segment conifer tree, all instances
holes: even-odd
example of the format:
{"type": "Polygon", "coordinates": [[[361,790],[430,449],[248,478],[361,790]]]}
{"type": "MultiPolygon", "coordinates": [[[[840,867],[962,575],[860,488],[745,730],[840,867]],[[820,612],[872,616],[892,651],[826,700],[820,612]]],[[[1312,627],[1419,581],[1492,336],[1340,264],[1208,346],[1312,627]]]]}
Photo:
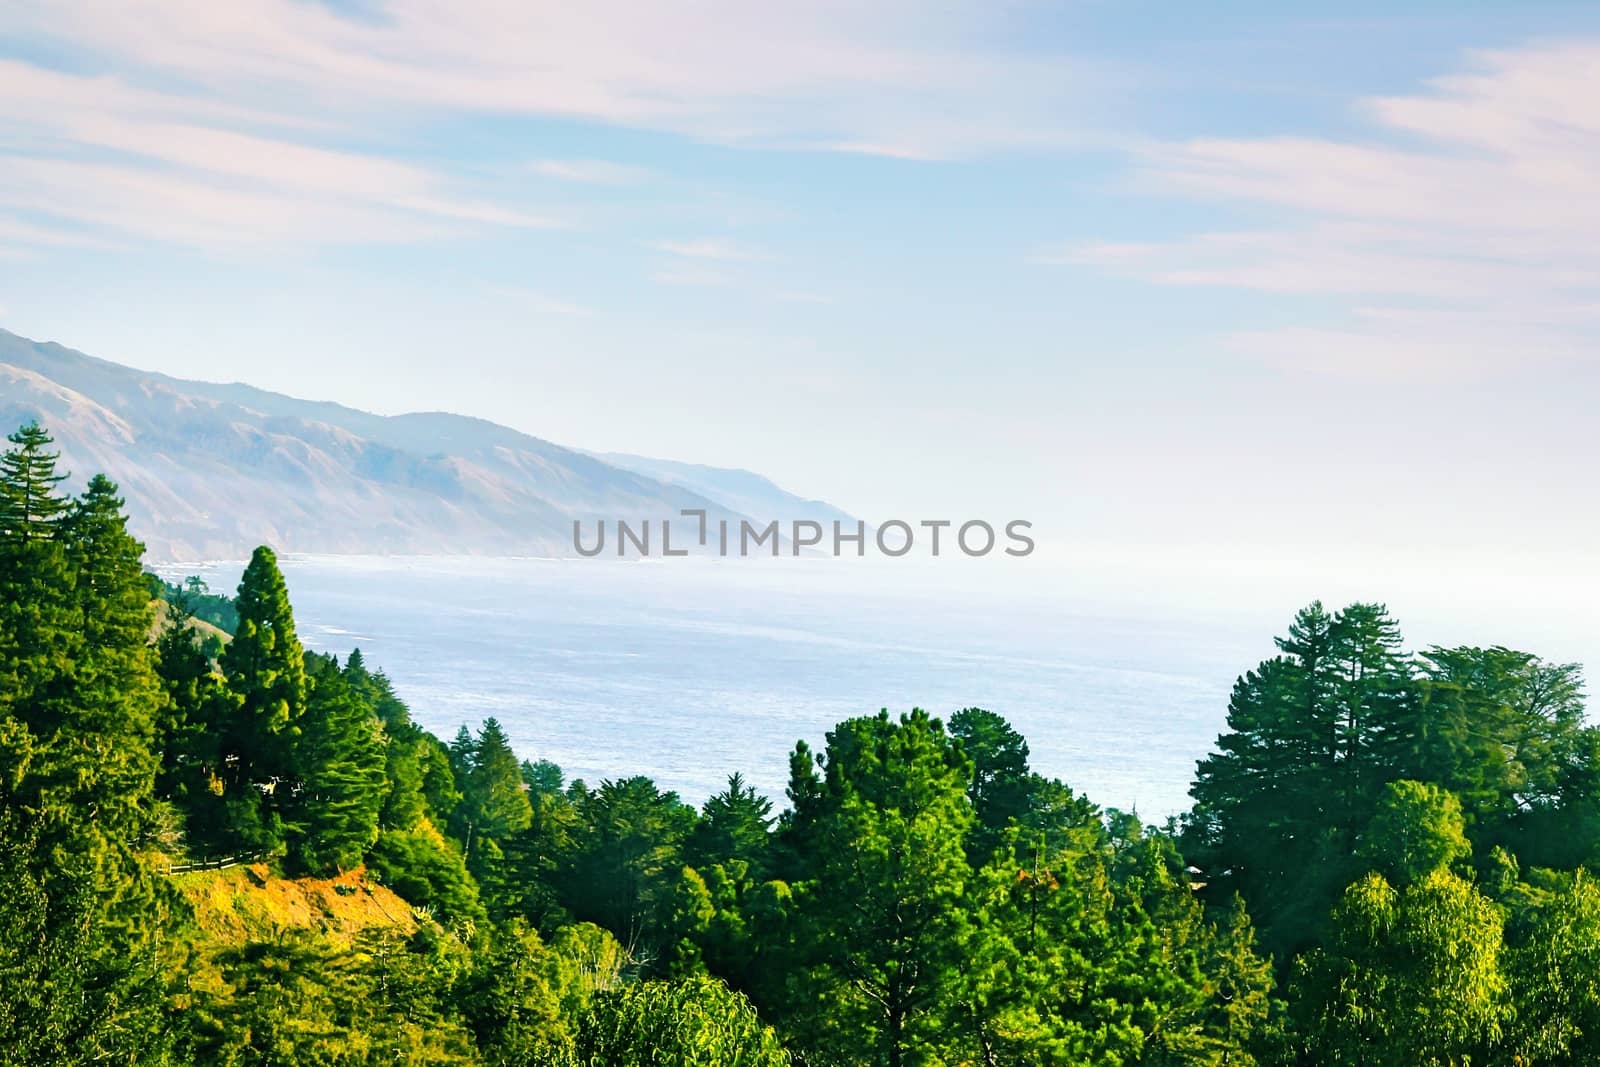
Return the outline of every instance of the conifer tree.
{"type": "Polygon", "coordinates": [[[385,828],[410,830],[429,815],[424,764],[429,757],[424,747],[431,738],[411,720],[409,710],[394,692],[392,684],[382,671],[368,671],[361,649],[354,649],[346,661],[342,675],[352,691],[382,725],[386,786],[380,820],[385,828]]]}
{"type": "Polygon", "coordinates": [[[295,751],[296,789],[292,799],[290,847],[292,856],[303,870],[322,874],[354,868],[376,841],[385,785],[382,725],[344,678],[335,659],[317,656],[309,676],[309,694],[295,751]]]}
{"type": "Polygon", "coordinates": [[[236,707],[225,748],[230,817],[245,846],[274,849],[283,843],[282,818],[293,788],[295,772],[294,752],[306,704],[306,683],[303,650],[296,633],[286,585],[271,548],[257,547],[237,589],[238,630],[221,658],[221,666],[236,707]],[[259,800],[247,792],[255,789],[259,800]]]}
{"type": "Polygon", "coordinates": [[[73,803],[91,816],[106,839],[122,842],[138,841],[148,819],[156,766],[156,720],[165,698],[157,670],[156,651],[149,641],[154,610],[142,569],[143,546],[129,534],[114,483],[97,474],[72,506],[64,524],[70,563],[75,571],[75,589],[81,643],[73,673],[73,695],[70,717],[61,724],[62,742],[53,754],[63,776],[72,782],[73,803]]]}
{"type": "MultiPolygon", "coordinates": [[[[636,776],[603,782],[596,791],[580,793],[574,802],[584,825],[578,835],[570,871],[567,896],[577,917],[602,924],[632,946],[651,941],[658,932],[652,928],[677,884],[683,868],[683,845],[695,822],[695,812],[672,792],[660,790],[650,777],[636,776]]],[[[650,943],[651,950],[664,947],[650,943]]]]}
{"type": "Polygon", "coordinates": [[[62,518],[68,509],[68,501],[57,489],[69,476],[55,469],[61,454],[47,451],[54,440],[37,422],[30,422],[8,436],[11,447],[0,458],[0,533],[10,542],[55,541],[62,518]]]}
{"type": "Polygon", "coordinates": [[[527,828],[531,819],[531,810],[522,779],[520,766],[498,721],[491,717],[484,721],[472,748],[473,756],[471,769],[462,785],[463,797],[462,804],[471,833],[478,838],[504,842],[514,833],[527,828]]]}
{"type": "Polygon", "coordinates": [[[725,788],[708,799],[703,807],[701,818],[689,840],[688,857],[693,865],[705,867],[736,859],[747,865],[750,876],[759,880],[765,874],[769,861],[768,853],[772,823],[770,800],[763,796],[736,771],[729,778],[725,788]]]}
{"type": "Polygon", "coordinates": [[[937,721],[918,709],[895,722],[887,714],[845,722],[828,734],[823,788],[807,818],[816,848],[806,856],[809,873],[801,898],[807,955],[812,962],[805,984],[807,1043],[832,1054],[872,1049],[871,1061],[895,1067],[916,1062],[950,1025],[949,1010],[973,916],[963,902],[972,873],[963,848],[973,815],[966,795],[971,766],[937,721]]]}
{"type": "Polygon", "coordinates": [[[950,719],[950,735],[961,743],[973,766],[973,773],[968,792],[976,814],[979,828],[973,836],[972,856],[975,863],[981,863],[999,842],[1003,830],[1014,820],[1024,817],[1030,808],[1033,793],[1039,784],[1028,765],[1029,749],[1026,741],[1001,715],[976,707],[959,710],[950,719]]]}
{"type": "Polygon", "coordinates": [[[202,649],[188,612],[180,602],[169,605],[169,624],[156,641],[158,672],[167,695],[158,730],[159,768],[156,793],[171,800],[182,811],[191,854],[204,855],[228,847],[223,798],[223,744],[231,724],[232,698],[223,681],[202,649]]]}
{"type": "Polygon", "coordinates": [[[0,798],[11,798],[37,813],[41,805],[40,782],[25,780],[39,771],[40,750],[70,709],[70,673],[81,641],[79,612],[73,598],[73,574],[67,558],[61,529],[69,503],[56,489],[66,476],[56,473],[58,454],[47,451],[53,440],[36,424],[29,424],[7,438],[11,445],[0,457],[0,798]]]}
{"type": "Polygon", "coordinates": [[[1264,942],[1282,960],[1312,943],[1337,895],[1356,873],[1353,858],[1356,836],[1364,829],[1385,783],[1402,774],[1417,730],[1418,699],[1408,662],[1401,654],[1399,628],[1381,605],[1356,604],[1330,616],[1318,602],[1300,611],[1279,646],[1281,654],[1238,680],[1229,706],[1228,731],[1217,740],[1217,752],[1201,761],[1191,793],[1196,803],[1185,824],[1185,845],[1191,859],[1206,872],[1209,897],[1223,901],[1235,891],[1243,895],[1262,931],[1264,942]]]}

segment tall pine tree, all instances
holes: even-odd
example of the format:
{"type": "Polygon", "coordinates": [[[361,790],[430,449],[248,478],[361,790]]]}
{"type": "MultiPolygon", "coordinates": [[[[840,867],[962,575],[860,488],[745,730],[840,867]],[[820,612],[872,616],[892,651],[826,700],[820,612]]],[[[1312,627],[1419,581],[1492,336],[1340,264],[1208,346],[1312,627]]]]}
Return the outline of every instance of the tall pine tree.
{"type": "Polygon", "coordinates": [[[70,706],[70,675],[81,639],[78,610],[73,598],[73,574],[66,554],[62,529],[69,502],[57,489],[66,476],[55,471],[59,454],[48,450],[53,439],[36,424],[28,424],[7,438],[11,445],[0,457],[0,797],[40,814],[39,782],[26,780],[37,771],[38,750],[63,719],[70,706]]]}
{"type": "Polygon", "coordinates": [[[296,773],[294,752],[305,712],[307,688],[303,650],[296,633],[286,585],[272,549],[257,547],[239,583],[236,604],[240,627],[221,658],[221,666],[236,705],[224,750],[229,818],[241,846],[273,850],[283,845],[283,812],[291,805],[296,773]]]}
{"type": "Polygon", "coordinates": [[[148,823],[156,765],[156,719],[165,699],[157,669],[156,651],[149,639],[153,621],[153,605],[142,569],[143,545],[130,535],[115,484],[97,474],[73,505],[64,524],[69,560],[74,570],[81,645],[75,668],[71,718],[64,724],[57,758],[103,834],[112,841],[139,841],[148,823]]]}

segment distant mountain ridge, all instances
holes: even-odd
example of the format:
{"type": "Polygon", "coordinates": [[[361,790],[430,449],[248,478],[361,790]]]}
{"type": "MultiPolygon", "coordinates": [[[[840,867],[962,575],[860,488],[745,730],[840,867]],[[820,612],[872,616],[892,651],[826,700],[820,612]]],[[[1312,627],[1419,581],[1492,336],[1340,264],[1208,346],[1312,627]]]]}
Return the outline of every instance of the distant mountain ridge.
{"type": "Polygon", "coordinates": [[[575,450],[478,418],[435,412],[381,416],[330,402],[303,400],[245,385],[190,381],[135,369],[0,330],[0,424],[8,430],[34,418],[51,431],[76,484],[100,470],[117,482],[127,499],[131,526],[157,561],[240,558],[258,543],[287,552],[571,556],[573,520],[660,520],[686,508],[705,509],[712,519],[847,518],[832,506],[794,496],[750,472],[575,450]]]}

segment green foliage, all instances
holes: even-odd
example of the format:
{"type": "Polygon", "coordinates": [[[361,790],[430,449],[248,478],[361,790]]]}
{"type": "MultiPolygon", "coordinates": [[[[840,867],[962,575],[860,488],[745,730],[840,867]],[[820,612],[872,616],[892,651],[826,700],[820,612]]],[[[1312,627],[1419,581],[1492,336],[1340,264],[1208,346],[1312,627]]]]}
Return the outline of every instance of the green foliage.
{"type": "Polygon", "coordinates": [[[167,582],[154,573],[146,572],[145,577],[152,598],[164,601],[173,609],[186,616],[201,620],[230,635],[238,629],[238,613],[233,599],[227,595],[212,592],[206,582],[197,576],[190,576],[181,583],[167,582]]]}
{"type": "Polygon", "coordinates": [[[562,878],[573,915],[614,931],[627,945],[654,956],[666,947],[655,921],[666,905],[683,868],[683,844],[695,823],[696,813],[673,793],[660,791],[649,778],[638,777],[604,782],[594,792],[575,787],[573,801],[579,819],[571,860],[562,878]]]}
{"type": "Polygon", "coordinates": [[[1588,872],[1581,870],[1558,879],[1555,888],[1535,893],[1516,911],[1508,931],[1509,951],[1505,966],[1514,991],[1509,1046],[1526,1064],[1579,1065],[1600,1060],[1600,887],[1588,872]]]}
{"type": "Polygon", "coordinates": [[[1389,782],[1378,803],[1376,812],[1358,845],[1358,855],[1396,885],[1409,885],[1438,869],[1447,868],[1470,854],[1471,846],[1465,835],[1461,807],[1454,795],[1435,785],[1408,780],[1389,782]]]}
{"type": "Polygon", "coordinates": [[[81,610],[74,593],[75,573],[67,555],[64,526],[69,502],[54,491],[64,476],[55,473],[57,454],[46,451],[52,439],[33,423],[7,438],[13,446],[0,455],[0,790],[8,801],[48,818],[42,793],[49,787],[50,763],[44,751],[53,744],[61,724],[72,711],[70,672],[82,643],[81,610]]]}
{"type": "Polygon", "coordinates": [[[625,985],[597,996],[578,1027],[575,1062],[586,1067],[653,1067],[662,1063],[682,1067],[788,1067],[790,1060],[771,1029],[763,1025],[747,1000],[713,978],[697,977],[670,982],[656,981],[625,985]]]}
{"type": "Polygon", "coordinates": [[[746,782],[741,774],[735,772],[729,778],[725,789],[711,796],[703,806],[700,819],[691,834],[686,847],[690,862],[702,866],[734,859],[741,862],[757,875],[764,873],[769,865],[770,834],[772,828],[771,801],[746,782]]]}
{"type": "Polygon", "coordinates": [[[155,787],[159,795],[170,799],[184,815],[189,852],[201,855],[220,852],[232,846],[224,795],[224,745],[232,725],[233,701],[224,681],[197,640],[187,615],[177,608],[156,643],[157,670],[165,692],[164,713],[158,721],[157,750],[160,763],[155,787]]]}
{"type": "Polygon", "coordinates": [[[59,525],[69,506],[57,489],[68,477],[55,469],[60,454],[47,451],[54,440],[36,421],[21,427],[6,438],[12,447],[0,455],[0,534],[10,543],[56,540],[59,525]]]}
{"type": "Polygon", "coordinates": [[[317,657],[308,672],[308,698],[302,728],[294,752],[296,779],[291,812],[290,860],[310,873],[326,873],[354,868],[377,839],[386,786],[383,725],[331,658],[317,657]]]}
{"type": "Polygon", "coordinates": [[[375,1067],[379,1064],[466,1065],[478,1062],[470,1035],[455,1017],[451,1002],[455,974],[462,968],[442,940],[423,936],[406,943],[379,933],[347,949],[298,930],[271,942],[253,942],[223,951],[213,964],[221,986],[201,992],[192,1013],[191,1062],[228,1067],[253,1067],[258,1064],[287,1064],[303,1067],[375,1067]]]}
{"type": "MultiPolygon", "coordinates": [[[[1282,654],[1239,679],[1230,702],[1227,731],[1198,769],[1183,837],[1186,854],[1204,873],[1212,900],[1238,891],[1263,929],[1265,943],[1284,961],[1318,943],[1329,911],[1343,888],[1375,858],[1358,854],[1381,805],[1399,803],[1387,790],[1396,780],[1413,780],[1455,795],[1466,840],[1480,856],[1500,844],[1538,860],[1581,861],[1592,842],[1600,844],[1600,807],[1587,800],[1600,790],[1600,743],[1582,721],[1581,686],[1576,669],[1501,648],[1432,649],[1414,658],[1401,651],[1398,626],[1381,606],[1357,604],[1331,615],[1316,603],[1301,611],[1278,646],[1282,654]]],[[[1445,850],[1464,855],[1458,841],[1445,850]]]]}
{"type": "MultiPolygon", "coordinates": [[[[150,946],[133,953],[99,918],[101,886],[82,873],[53,879],[53,892],[39,875],[33,834],[11,817],[0,818],[0,1048],[9,1067],[75,1067],[89,1064],[162,1065],[170,1063],[171,1033],[161,1010],[162,961],[150,946]]],[[[159,916],[148,916],[146,921],[157,926],[159,916]]]]}
{"type": "MultiPolygon", "coordinates": [[[[997,713],[963,708],[946,729],[926,712],[852,719],[792,753],[785,812],[736,774],[697,811],[644,776],[570,787],[554,763],[520,762],[493,718],[446,745],[416,724],[389,680],[354,651],[344,664],[300,647],[284,579],[265,547],[250,560],[236,603],[237,636],[219,656],[197,642],[190,609],[210,594],[150,581],[112,483],[95,477],[77,499],[62,496],[47,433],[25,426],[0,460],[0,1046],[6,1063],[572,1066],[788,1064],[869,1065],[1576,1065],[1600,1061],[1600,893],[1584,865],[1600,861],[1600,731],[1585,724],[1579,669],[1500,647],[1402,651],[1397,623],[1377,604],[1301,610],[1269,659],[1236,683],[1218,750],[1200,763],[1180,836],[1093,804],[1029,768],[1027,742],[997,713]],[[281,875],[366,869],[420,910],[352,935],[283,920],[272,937],[252,941],[182,921],[164,864],[262,849],[276,866],[248,872],[269,899],[281,875]],[[169,625],[152,641],[151,594],[169,600],[169,625]]],[[[360,894],[358,879],[304,890],[360,894]]]]}
{"type": "Polygon", "coordinates": [[[1469,883],[1441,868],[1398,892],[1378,874],[1369,875],[1350,886],[1335,909],[1328,946],[1305,957],[1297,969],[1292,997],[1305,1049],[1321,1063],[1423,1067],[1488,1062],[1508,1018],[1508,985],[1502,967],[1503,918],[1500,910],[1469,883]]]}
{"type": "Polygon", "coordinates": [[[962,905],[970,872],[962,843],[973,816],[966,797],[971,765],[938,722],[919,709],[894,722],[888,715],[851,720],[829,732],[822,791],[795,818],[817,849],[809,855],[799,899],[809,969],[802,978],[814,1009],[807,1024],[812,1045],[835,1056],[862,1046],[896,1067],[938,1039],[965,942],[971,932],[971,916],[962,905]]]}
{"type": "Polygon", "coordinates": [[[998,714],[978,708],[966,708],[955,713],[950,719],[950,735],[959,741],[972,764],[972,773],[968,792],[981,832],[974,836],[978,854],[984,853],[998,843],[1000,834],[1015,820],[1024,819],[1029,812],[1039,783],[1028,767],[1029,750],[1025,739],[998,714]]]}
{"type": "Polygon", "coordinates": [[[223,743],[224,779],[230,796],[230,811],[239,845],[246,848],[273,851],[283,847],[285,813],[292,805],[293,784],[297,776],[295,750],[306,708],[307,686],[303,649],[297,637],[286,586],[273,552],[264,546],[255,551],[240,581],[236,602],[240,625],[219,663],[235,702],[230,731],[223,743]]]}
{"type": "Polygon", "coordinates": [[[430,822],[422,822],[411,830],[382,829],[368,857],[369,868],[378,880],[412,904],[430,909],[436,919],[444,923],[475,922],[485,918],[476,883],[468,872],[457,846],[443,837],[430,822]]]}
{"type": "MultiPolygon", "coordinates": [[[[474,953],[474,966],[462,994],[463,1014],[488,1064],[510,1067],[531,1064],[565,1067],[572,1063],[571,1004],[562,1003],[562,968],[535,932],[518,923],[510,923],[481,939],[474,953]]],[[[577,992],[578,1004],[586,1003],[586,995],[577,992]]]]}

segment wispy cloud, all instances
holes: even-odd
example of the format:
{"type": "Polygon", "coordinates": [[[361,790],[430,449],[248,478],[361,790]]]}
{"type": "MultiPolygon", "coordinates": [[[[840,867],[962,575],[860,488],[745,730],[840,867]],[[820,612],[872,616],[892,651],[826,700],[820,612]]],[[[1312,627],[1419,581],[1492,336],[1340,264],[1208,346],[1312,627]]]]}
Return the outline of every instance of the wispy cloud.
{"type": "Polygon", "coordinates": [[[1075,245],[1044,254],[1043,261],[1088,265],[1175,286],[1210,286],[1341,299],[1346,309],[1341,321],[1240,332],[1236,347],[1275,362],[1362,374],[1431,374],[1449,369],[1506,370],[1532,359],[1594,358],[1587,339],[1600,321],[1600,42],[1534,46],[1474,54],[1469,72],[1436,79],[1418,94],[1367,100],[1357,106],[1373,130],[1365,140],[1295,137],[1195,140],[1151,148],[1139,163],[1142,177],[1160,191],[1271,211],[1274,221],[1257,229],[1210,232],[1154,242],[1075,245]]]}
{"type": "Polygon", "coordinates": [[[9,60],[0,63],[0,207],[29,214],[0,225],[10,240],[37,245],[79,244],[103,239],[83,230],[192,244],[229,246],[290,241],[387,241],[441,236],[471,226],[552,227],[563,221],[510,203],[487,202],[445,173],[373,155],[305,143],[293,137],[311,132],[287,116],[280,122],[265,113],[203,99],[133,87],[118,77],[68,75],[9,60]]]}
{"type": "Polygon", "coordinates": [[[700,238],[686,240],[654,242],[652,248],[685,258],[729,261],[751,261],[767,258],[753,249],[721,238],[700,238]]]}
{"type": "Polygon", "coordinates": [[[974,44],[994,10],[979,0],[960,0],[931,9],[907,0],[868,4],[829,0],[808,4],[753,4],[732,0],[701,0],[690,8],[636,0],[505,4],[484,0],[385,0],[356,15],[297,0],[235,0],[227,5],[81,0],[69,11],[49,0],[21,0],[9,6],[0,26],[17,33],[58,38],[119,68],[190,80],[213,98],[305,113],[354,112],[393,105],[430,111],[558,116],[662,130],[726,143],[771,144],[928,157],[1061,141],[1089,81],[1084,66],[1055,55],[991,52],[974,44]],[[904,30],[917,26],[914,45],[904,30]]]}
{"type": "Polygon", "coordinates": [[[655,174],[649,168],[626,165],[604,160],[582,159],[548,159],[533,161],[529,166],[533,172],[543,176],[582,184],[606,186],[622,186],[638,184],[650,180],[655,174]]]}
{"type": "Polygon", "coordinates": [[[685,266],[664,268],[650,273],[650,279],[659,284],[678,286],[707,287],[719,287],[731,285],[734,280],[724,272],[698,267],[685,266]]]}
{"type": "MultiPolygon", "coordinates": [[[[242,243],[411,241],[504,227],[564,226],[568,218],[530,201],[526,183],[418,149],[458,118],[548,117],[639,128],[741,147],[857,152],[925,159],[1066,142],[1086,82],[1078,67],[1059,56],[1003,54],[973,47],[973,29],[993,16],[980,0],[960,0],[932,11],[904,0],[862,6],[838,0],[795,6],[702,0],[689,10],[638,0],[506,4],[493,0],[380,0],[357,11],[298,0],[247,0],[198,6],[174,0],[81,0],[68,8],[48,0],[19,0],[0,9],[0,35],[37,45],[49,61],[0,60],[0,205],[33,226],[229,247],[242,243]],[[919,29],[913,45],[902,31],[913,16],[919,29]]],[[[616,160],[548,158],[529,163],[532,173],[572,184],[617,187],[647,180],[651,171],[616,160]]]]}

